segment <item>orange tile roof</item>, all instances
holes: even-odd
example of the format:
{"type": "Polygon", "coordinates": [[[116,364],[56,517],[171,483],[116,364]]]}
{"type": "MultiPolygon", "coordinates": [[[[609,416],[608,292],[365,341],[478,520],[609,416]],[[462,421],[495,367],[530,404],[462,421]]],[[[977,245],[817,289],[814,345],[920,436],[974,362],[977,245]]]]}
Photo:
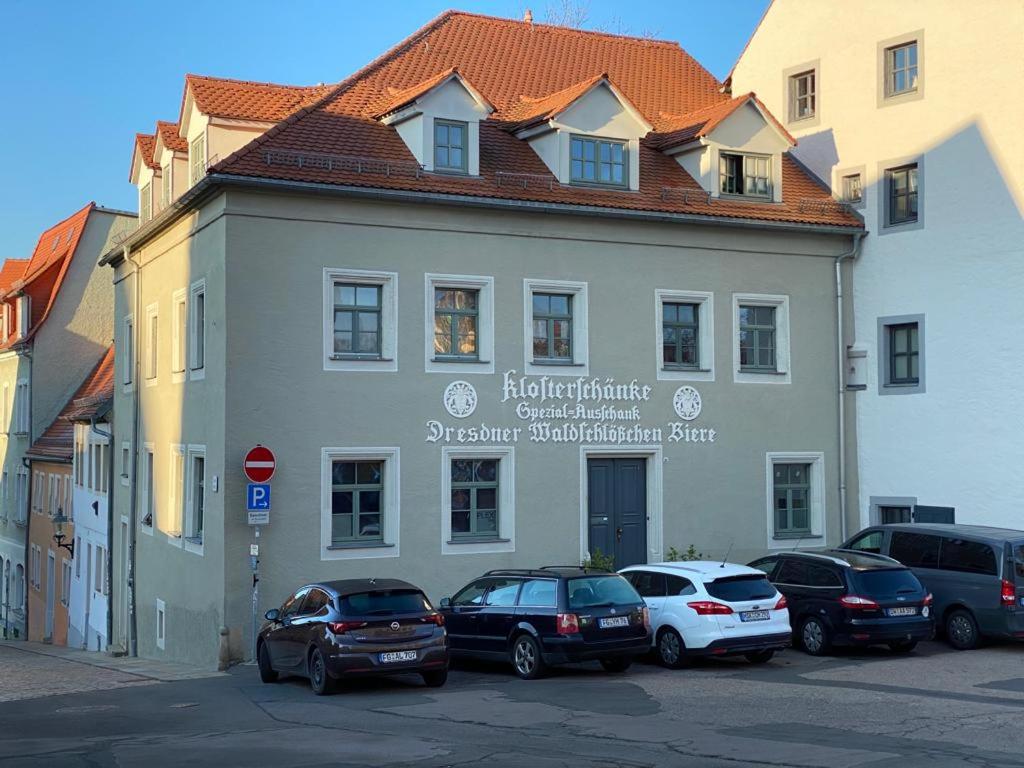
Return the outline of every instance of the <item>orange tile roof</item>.
{"type": "Polygon", "coordinates": [[[729,102],[719,83],[677,44],[448,11],[332,89],[318,101],[305,105],[213,168],[210,173],[467,196],[798,223],[861,227],[861,220],[841,206],[788,157],[783,161],[783,200],[782,204],[708,199],[694,180],[675,160],[656,151],[649,140],[641,141],[639,192],[561,186],[530,146],[502,129],[508,119],[522,119],[524,96],[548,110],[605,74],[657,132],[679,128],[679,117],[729,102]],[[428,79],[455,67],[496,109],[480,126],[480,179],[420,173],[411,154],[394,129],[374,119],[398,91],[415,88],[428,79]],[[367,172],[369,164],[352,162],[356,157],[388,164],[386,173],[367,172]]]}
{"type": "Polygon", "coordinates": [[[664,116],[669,122],[661,132],[648,137],[649,144],[657,148],[662,149],[683,144],[697,138],[705,137],[739,108],[749,102],[754,102],[760,110],[793,146],[797,142],[789,133],[774,117],[753,92],[703,108],[687,115],[676,117],[664,116]]]}
{"type": "Polygon", "coordinates": [[[153,152],[155,145],[156,136],[152,134],[136,133],[136,150],[141,153],[141,157],[146,166],[152,169],[158,170],[159,166],[153,158],[153,152]]]}
{"type": "MultiPolygon", "coordinates": [[[[179,123],[173,123],[165,121],[157,121],[156,126],[156,132],[162,141],[164,146],[172,150],[187,153],[188,149],[187,141],[179,135],[179,123]]],[[[153,161],[156,162],[155,156],[153,161]]]]}
{"type": "Polygon", "coordinates": [[[31,259],[17,259],[7,258],[0,269],[0,296],[7,293],[15,282],[19,281],[24,275],[30,260],[31,259]]]}
{"type": "Polygon", "coordinates": [[[86,420],[101,413],[113,399],[114,361],[114,349],[111,347],[67,403],[57,417],[31,446],[27,453],[34,458],[70,461],[73,455],[74,445],[74,429],[73,420],[86,420]]]}
{"type": "Polygon", "coordinates": [[[411,103],[420,97],[439,85],[452,76],[458,74],[457,67],[451,67],[438,73],[415,85],[408,88],[398,90],[389,89],[393,96],[376,112],[378,117],[392,113],[411,103]]]}
{"type": "Polygon", "coordinates": [[[275,122],[283,119],[299,109],[316,101],[335,87],[327,85],[305,86],[295,86],[217,78],[188,74],[186,78],[186,93],[190,91],[200,111],[211,116],[258,121],[275,122]]]}
{"type": "Polygon", "coordinates": [[[520,130],[547,121],[565,109],[599,83],[608,79],[606,73],[601,73],[542,98],[523,97],[519,104],[512,106],[503,112],[502,118],[510,123],[509,130],[520,130]]]}

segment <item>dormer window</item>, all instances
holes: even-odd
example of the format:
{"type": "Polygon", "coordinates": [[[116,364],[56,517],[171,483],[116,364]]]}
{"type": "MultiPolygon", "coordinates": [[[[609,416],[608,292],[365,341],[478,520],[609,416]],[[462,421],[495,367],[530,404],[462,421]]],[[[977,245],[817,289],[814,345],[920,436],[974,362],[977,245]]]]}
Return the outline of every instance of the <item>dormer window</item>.
{"type": "Polygon", "coordinates": [[[172,202],[172,171],[173,161],[162,167],[161,176],[161,207],[166,207],[172,202]]]}
{"type": "Polygon", "coordinates": [[[720,190],[722,194],[762,198],[770,198],[772,193],[771,174],[771,160],[769,156],[721,152],[719,156],[720,178],[720,190]]]}
{"type": "Polygon", "coordinates": [[[151,219],[151,184],[147,182],[140,190],[140,220],[144,223],[151,219]]]}
{"type": "Polygon", "coordinates": [[[575,184],[588,184],[624,187],[628,182],[628,174],[626,142],[578,136],[572,136],[570,142],[570,181],[575,184]]]}
{"type": "Polygon", "coordinates": [[[468,151],[467,150],[468,124],[463,121],[457,121],[434,119],[434,170],[440,172],[467,174],[468,151]]]}
{"type": "Polygon", "coordinates": [[[206,149],[205,134],[201,134],[191,142],[189,152],[190,176],[190,186],[194,185],[205,175],[206,169],[206,149]]]}

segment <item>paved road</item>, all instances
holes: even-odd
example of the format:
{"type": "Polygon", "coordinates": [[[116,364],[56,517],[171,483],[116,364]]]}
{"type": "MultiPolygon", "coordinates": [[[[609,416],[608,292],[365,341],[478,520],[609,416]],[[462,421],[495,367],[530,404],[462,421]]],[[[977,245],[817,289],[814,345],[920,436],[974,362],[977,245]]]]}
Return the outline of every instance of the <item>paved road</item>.
{"type": "MultiPolygon", "coordinates": [[[[223,677],[144,685],[124,683],[113,670],[89,671],[95,690],[66,695],[59,686],[70,662],[61,660],[56,671],[34,667],[38,694],[53,689],[58,695],[0,703],[0,766],[250,766],[467,766],[593,767],[684,766],[700,768],[759,766],[906,768],[954,766],[1024,766],[1024,644],[956,654],[938,643],[927,643],[909,657],[893,657],[886,652],[848,653],[819,661],[790,650],[760,668],[731,660],[712,661],[691,670],[672,672],[642,663],[623,675],[607,675],[596,666],[565,669],[542,681],[523,682],[501,667],[475,665],[454,670],[445,689],[425,689],[415,678],[364,682],[328,699],[314,697],[302,680],[260,685],[254,667],[240,667],[223,677]]],[[[7,686],[14,652],[0,647],[0,686],[7,686]]]]}

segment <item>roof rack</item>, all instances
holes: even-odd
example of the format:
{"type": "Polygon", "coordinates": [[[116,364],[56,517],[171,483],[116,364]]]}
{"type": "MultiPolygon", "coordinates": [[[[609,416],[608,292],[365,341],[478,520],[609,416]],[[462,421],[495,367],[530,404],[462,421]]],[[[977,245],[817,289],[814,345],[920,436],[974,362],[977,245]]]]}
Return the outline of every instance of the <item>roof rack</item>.
{"type": "Polygon", "coordinates": [[[864,551],[840,547],[835,547],[833,551],[853,554],[859,556],[878,559],[903,565],[895,558],[877,553],[864,551]]]}
{"type": "Polygon", "coordinates": [[[550,576],[550,574],[538,569],[525,569],[504,568],[500,569],[492,569],[483,574],[484,577],[498,575],[521,576],[550,576]]]}
{"type": "Polygon", "coordinates": [[[586,572],[611,573],[613,572],[606,569],[583,565],[546,565],[541,568],[542,571],[555,570],[573,570],[586,572]]]}

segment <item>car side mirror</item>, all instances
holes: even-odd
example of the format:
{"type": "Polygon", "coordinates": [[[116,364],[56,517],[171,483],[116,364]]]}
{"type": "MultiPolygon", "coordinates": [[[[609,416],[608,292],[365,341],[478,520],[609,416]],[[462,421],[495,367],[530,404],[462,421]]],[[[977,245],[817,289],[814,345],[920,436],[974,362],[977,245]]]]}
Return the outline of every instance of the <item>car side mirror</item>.
{"type": "Polygon", "coordinates": [[[265,614],[265,619],[271,622],[277,623],[280,618],[280,611],[275,608],[268,610],[265,614]]]}
{"type": "Polygon", "coordinates": [[[451,598],[445,597],[440,600],[439,606],[444,609],[451,608],[451,598]]]}

